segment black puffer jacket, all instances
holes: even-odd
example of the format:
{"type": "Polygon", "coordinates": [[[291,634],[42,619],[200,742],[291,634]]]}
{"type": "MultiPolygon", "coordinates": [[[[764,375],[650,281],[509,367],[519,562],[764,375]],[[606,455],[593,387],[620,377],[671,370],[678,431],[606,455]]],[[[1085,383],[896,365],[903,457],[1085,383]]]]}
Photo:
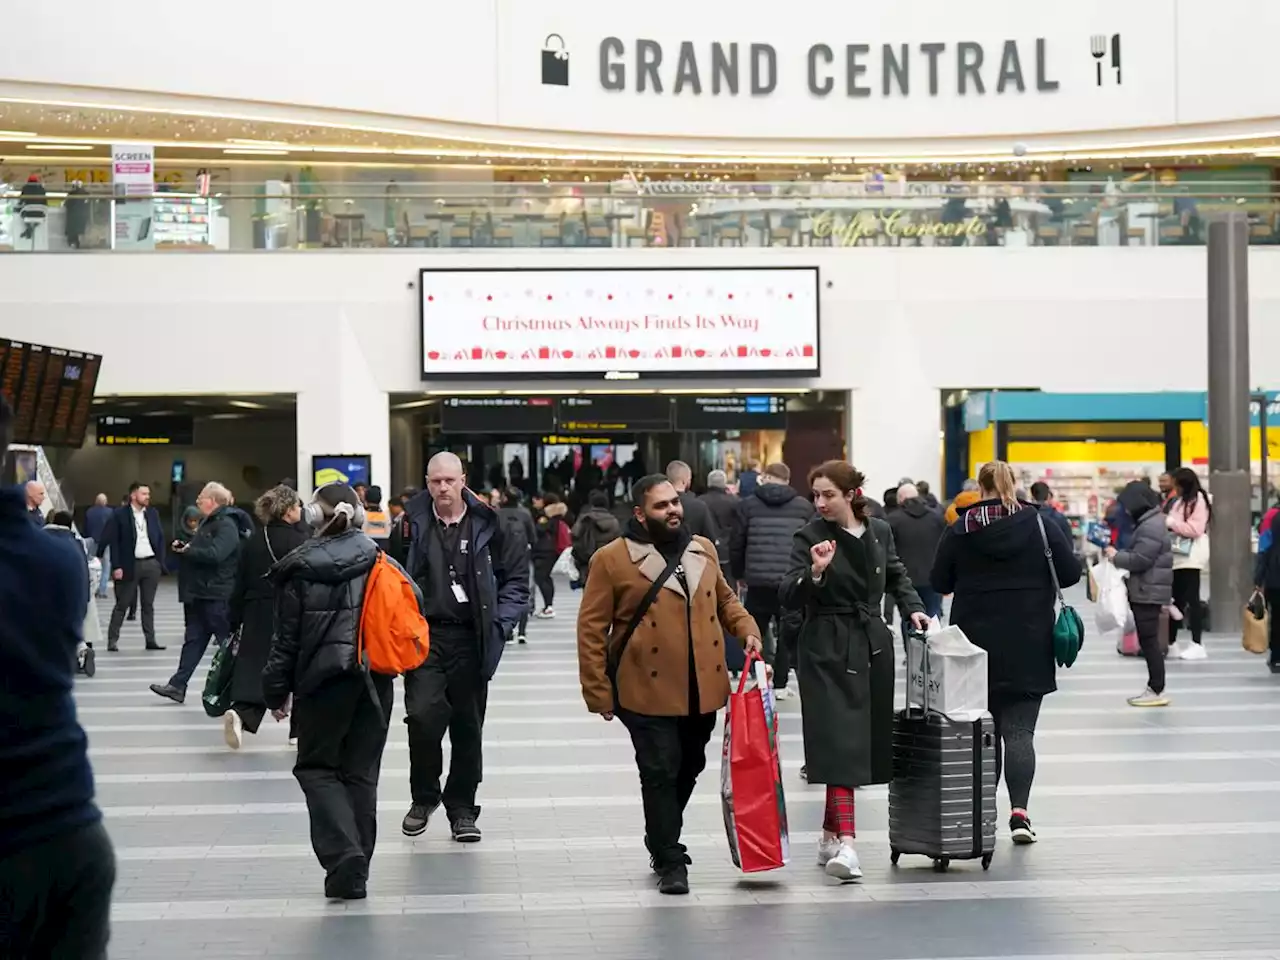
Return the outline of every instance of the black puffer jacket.
{"type": "Polygon", "coordinates": [[[733,529],[730,545],[731,566],[734,577],[746,583],[748,587],[777,589],[788,572],[790,555],[795,534],[816,516],[811,502],[799,496],[791,486],[779,483],[760,483],[752,496],[744,498],[740,503],[738,520],[733,529]]]}
{"type": "Polygon", "coordinates": [[[234,507],[220,506],[205,518],[196,530],[182,556],[184,563],[184,592],[188,600],[229,600],[234,591],[244,533],[242,517],[247,519],[243,512],[234,507]]]}
{"type": "Polygon", "coordinates": [[[937,546],[946,528],[946,523],[942,513],[929,507],[924,498],[913,498],[888,515],[888,521],[893,531],[899,557],[902,561],[913,584],[917,586],[928,586],[937,546]]]}
{"type": "Polygon", "coordinates": [[[273,710],[281,707],[290,693],[304,696],[334,677],[357,670],[357,638],[366,582],[379,551],[373,541],[358,530],[350,530],[336,536],[310,540],[279,560],[268,575],[276,587],[276,636],[262,676],[265,705],[273,710]]]}

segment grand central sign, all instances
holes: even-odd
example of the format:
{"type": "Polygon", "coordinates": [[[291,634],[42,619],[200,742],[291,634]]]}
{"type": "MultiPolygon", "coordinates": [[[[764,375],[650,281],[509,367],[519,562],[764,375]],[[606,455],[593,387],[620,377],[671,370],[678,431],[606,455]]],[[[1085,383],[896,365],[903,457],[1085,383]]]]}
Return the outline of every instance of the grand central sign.
{"type": "MultiPolygon", "coordinates": [[[[820,99],[834,94],[850,98],[936,96],[942,93],[971,96],[1058,92],[1061,84],[1052,71],[1046,38],[1040,37],[1028,42],[1010,38],[996,44],[967,41],[949,42],[813,44],[806,49],[806,76],[781,76],[777,48],[769,43],[680,42],[674,49],[650,38],[626,41],[612,35],[600,41],[598,51],[598,82],[605,91],[694,96],[770,96],[782,86],[806,84],[808,93],[820,99]]],[[[1099,86],[1106,80],[1121,83],[1121,42],[1119,33],[1090,38],[1090,46],[1077,54],[1098,61],[1099,86]]],[[[556,76],[556,85],[568,85],[568,71],[556,76]]]]}

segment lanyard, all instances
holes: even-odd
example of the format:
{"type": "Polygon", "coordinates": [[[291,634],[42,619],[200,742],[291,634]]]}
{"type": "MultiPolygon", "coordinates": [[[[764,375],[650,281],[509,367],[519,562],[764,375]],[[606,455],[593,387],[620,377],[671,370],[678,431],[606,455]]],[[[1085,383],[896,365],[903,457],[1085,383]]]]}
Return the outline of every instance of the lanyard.
{"type": "Polygon", "coordinates": [[[466,533],[465,527],[467,519],[465,515],[457,524],[447,527],[437,519],[433,520],[440,542],[442,554],[447,554],[446,559],[451,584],[458,584],[458,568],[462,565],[461,561],[462,553],[461,547],[466,533]],[[450,549],[446,533],[448,529],[452,530],[452,546],[450,549]]]}

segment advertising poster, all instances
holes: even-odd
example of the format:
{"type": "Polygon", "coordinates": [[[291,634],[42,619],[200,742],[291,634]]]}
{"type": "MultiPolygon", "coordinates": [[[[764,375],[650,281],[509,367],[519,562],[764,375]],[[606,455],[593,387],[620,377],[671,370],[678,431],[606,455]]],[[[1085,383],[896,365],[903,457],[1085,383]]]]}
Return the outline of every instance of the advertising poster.
{"type": "Polygon", "coordinates": [[[817,267],[774,267],[770,268],[606,269],[422,269],[420,286],[424,377],[570,376],[580,374],[643,376],[815,375],[819,373],[819,292],[817,267]]]}
{"type": "Polygon", "coordinates": [[[360,483],[368,485],[371,481],[371,455],[348,455],[317,455],[312,457],[312,465],[313,489],[335,482],[347,484],[353,486],[360,483]]]}
{"type": "Polygon", "coordinates": [[[112,245],[115,250],[154,250],[152,194],[155,188],[155,152],[153,144],[113,144],[111,171],[113,190],[117,202],[113,203],[112,245]]]}

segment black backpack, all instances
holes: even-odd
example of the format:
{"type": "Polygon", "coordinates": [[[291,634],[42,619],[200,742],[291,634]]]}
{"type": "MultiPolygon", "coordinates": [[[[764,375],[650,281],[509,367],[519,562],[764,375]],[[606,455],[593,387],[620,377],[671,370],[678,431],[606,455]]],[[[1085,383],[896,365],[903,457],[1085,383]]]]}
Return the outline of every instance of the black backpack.
{"type": "Polygon", "coordinates": [[[616,517],[602,513],[585,514],[580,520],[581,532],[573,538],[572,557],[580,572],[584,574],[594,554],[604,546],[621,536],[621,526],[616,517]],[[603,522],[604,529],[600,528],[603,522]]]}

